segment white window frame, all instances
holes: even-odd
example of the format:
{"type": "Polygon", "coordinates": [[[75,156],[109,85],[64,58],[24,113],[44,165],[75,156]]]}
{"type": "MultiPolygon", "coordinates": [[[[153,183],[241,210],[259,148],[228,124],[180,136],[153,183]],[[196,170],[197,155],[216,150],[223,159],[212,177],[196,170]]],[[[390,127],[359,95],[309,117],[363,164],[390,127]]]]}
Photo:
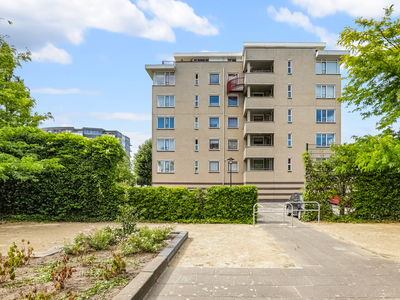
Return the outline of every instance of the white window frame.
{"type": "Polygon", "coordinates": [[[292,123],[292,116],[293,118],[292,108],[288,108],[288,123],[292,123]]]}
{"type": "Polygon", "coordinates": [[[220,164],[219,160],[209,160],[209,173],[219,173],[220,171],[220,164]],[[217,163],[218,165],[218,170],[216,171],[211,171],[211,163],[217,163]]]}
{"type": "Polygon", "coordinates": [[[292,97],[292,84],[288,84],[287,93],[287,98],[291,99],[292,97]]]}
{"type": "Polygon", "coordinates": [[[198,174],[199,172],[199,164],[198,160],[195,160],[194,167],[194,174],[198,174]]]}
{"type": "Polygon", "coordinates": [[[317,59],[316,62],[316,74],[321,75],[336,75],[340,74],[340,67],[339,60],[327,59],[317,59]],[[331,62],[336,62],[336,73],[328,73],[328,63],[331,62]],[[321,65],[320,70],[317,70],[317,65],[318,61],[321,65]],[[325,65],[325,72],[323,72],[323,65],[325,65]]]}
{"type": "Polygon", "coordinates": [[[220,95],[218,94],[210,94],[209,97],[209,107],[218,107],[220,106],[221,98],[220,100],[220,95]],[[211,97],[218,97],[218,104],[211,104],[211,97]]]}
{"type": "Polygon", "coordinates": [[[238,129],[239,127],[239,118],[236,116],[228,116],[227,119],[227,128],[230,129],[238,129]],[[236,119],[237,121],[237,127],[229,127],[229,119],[236,119]]]}
{"type": "Polygon", "coordinates": [[[328,140],[328,134],[331,135],[333,135],[333,143],[335,143],[336,135],[336,134],[332,132],[317,132],[316,135],[316,147],[321,148],[328,148],[331,146],[327,144],[328,140]],[[325,137],[326,145],[322,145],[322,136],[325,135],[325,137]],[[318,145],[318,135],[321,135],[321,145],[318,145]]]}
{"type": "Polygon", "coordinates": [[[229,161],[227,161],[228,164],[227,169],[227,173],[239,173],[239,164],[237,160],[233,160],[232,162],[232,166],[234,164],[236,164],[236,170],[232,170],[232,172],[230,172],[230,165],[231,165],[229,161]]]}
{"type": "Polygon", "coordinates": [[[209,138],[209,151],[219,151],[220,149],[220,139],[218,138],[209,138]],[[212,139],[213,141],[217,140],[218,142],[218,149],[211,149],[211,143],[212,139]]]}
{"type": "Polygon", "coordinates": [[[199,140],[200,139],[196,138],[194,140],[194,151],[197,152],[199,151],[199,140]]]}
{"type": "Polygon", "coordinates": [[[328,123],[330,124],[335,123],[336,117],[336,112],[334,108],[317,108],[316,111],[316,123],[328,123]],[[333,111],[334,113],[333,118],[334,116],[334,120],[328,122],[328,111],[333,111]],[[317,119],[318,115],[318,111],[321,111],[321,121],[318,121],[317,119]],[[322,121],[322,111],[325,111],[325,115],[326,121],[322,121]]]}
{"type": "Polygon", "coordinates": [[[218,72],[210,72],[209,75],[209,84],[212,85],[220,85],[220,73],[218,72]],[[218,75],[218,83],[211,83],[211,75],[218,75]]]}
{"type": "Polygon", "coordinates": [[[173,138],[157,138],[157,151],[160,152],[174,152],[175,150],[175,139],[173,138]],[[159,150],[158,147],[158,142],[160,141],[163,140],[164,142],[164,149],[168,148],[166,147],[166,140],[168,140],[168,144],[169,146],[167,147],[170,149],[166,150],[159,150]],[[170,150],[171,140],[172,140],[174,145],[174,149],[172,150],[170,150]]]}
{"type": "Polygon", "coordinates": [[[287,139],[287,146],[291,148],[293,143],[292,142],[292,138],[293,140],[292,135],[292,133],[290,132],[288,132],[287,139]]]}
{"type": "Polygon", "coordinates": [[[316,87],[316,99],[335,99],[336,97],[336,91],[335,84],[317,84],[316,87]],[[328,87],[333,87],[333,97],[328,97],[328,87]],[[320,87],[320,97],[318,97],[317,92],[317,87],[320,87]],[[323,93],[323,88],[325,88],[325,97],[322,97],[323,93]]]}
{"type": "Polygon", "coordinates": [[[175,172],[174,160],[157,160],[157,173],[166,174],[174,174],[175,172]],[[163,162],[164,164],[164,172],[161,171],[159,167],[159,162],[163,162]],[[170,171],[171,161],[173,164],[173,171],[170,171]],[[166,166],[165,168],[166,162],[168,162],[168,171],[166,171],[166,166]]]}
{"type": "Polygon", "coordinates": [[[292,158],[290,155],[288,158],[288,169],[287,170],[288,172],[292,172],[292,158]]]}
{"type": "Polygon", "coordinates": [[[161,95],[157,95],[157,107],[160,108],[166,108],[175,107],[175,99],[174,94],[159,94],[161,95]],[[159,106],[158,96],[159,97],[164,97],[164,106],[159,106]],[[172,107],[170,104],[170,98],[171,96],[174,97],[174,104],[172,107]],[[166,97],[169,97],[168,104],[170,105],[166,106],[166,97]]]}
{"type": "Polygon", "coordinates": [[[220,120],[219,116],[209,116],[209,129],[219,129],[220,127],[220,120]],[[216,119],[218,119],[218,126],[216,127],[211,127],[210,124],[211,126],[210,122],[211,118],[216,119]]]}
{"type": "Polygon", "coordinates": [[[194,107],[197,108],[199,107],[199,98],[198,94],[195,94],[195,103],[194,107]]]}
{"type": "Polygon", "coordinates": [[[157,130],[174,130],[175,128],[175,117],[162,116],[158,116],[157,119],[157,130]],[[158,128],[158,120],[159,118],[163,118],[164,120],[164,128],[158,128]],[[172,117],[174,120],[174,127],[172,128],[171,129],[170,120],[172,117]],[[169,120],[169,128],[165,128],[166,121],[167,117],[169,120]]]}
{"type": "Polygon", "coordinates": [[[197,130],[199,129],[199,118],[200,117],[196,116],[194,118],[194,129],[197,130]]]}
{"type": "Polygon", "coordinates": [[[154,74],[153,81],[153,85],[175,85],[175,72],[155,72],[154,74]],[[157,84],[156,78],[158,77],[156,76],[163,76],[164,78],[163,83],[157,84]],[[173,79],[171,83],[170,78],[174,78],[173,79]],[[173,75],[173,77],[169,77],[171,76],[172,73],[173,75]],[[162,74],[164,75],[161,75],[162,74]]]}
{"type": "Polygon", "coordinates": [[[287,64],[288,70],[288,74],[292,74],[292,60],[289,59],[288,62],[288,66],[287,64]]]}
{"type": "Polygon", "coordinates": [[[195,86],[198,86],[199,84],[199,73],[195,73],[195,86]]]}
{"type": "Polygon", "coordinates": [[[239,140],[236,138],[228,138],[227,141],[227,150],[230,151],[238,151],[239,149],[239,140]],[[229,141],[236,141],[237,147],[236,149],[229,149],[229,141]]]}

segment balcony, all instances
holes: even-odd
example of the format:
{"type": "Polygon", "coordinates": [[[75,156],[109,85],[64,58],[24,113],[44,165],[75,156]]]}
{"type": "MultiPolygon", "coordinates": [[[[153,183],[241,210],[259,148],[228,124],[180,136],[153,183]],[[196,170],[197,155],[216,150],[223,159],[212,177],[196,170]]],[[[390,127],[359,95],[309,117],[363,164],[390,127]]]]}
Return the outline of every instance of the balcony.
{"type": "Polygon", "coordinates": [[[274,107],[275,103],[273,98],[271,97],[267,97],[263,96],[265,97],[246,97],[244,103],[244,108],[243,113],[245,117],[247,113],[250,110],[254,111],[257,110],[257,111],[264,110],[269,107],[274,107]]]}
{"type": "MultiPolygon", "coordinates": [[[[275,150],[273,146],[246,146],[244,152],[243,156],[243,160],[255,158],[262,158],[267,157],[274,156],[275,150]]],[[[249,169],[252,170],[252,168],[249,169]]],[[[253,169],[254,171],[254,166],[253,169]]]]}
{"type": "Polygon", "coordinates": [[[232,79],[230,79],[227,83],[227,93],[234,92],[243,92],[244,90],[244,76],[239,76],[232,79]]]}
{"type": "Polygon", "coordinates": [[[248,134],[255,134],[274,133],[275,131],[275,123],[272,121],[263,121],[261,122],[246,122],[244,128],[244,137],[246,138],[248,134]]]}

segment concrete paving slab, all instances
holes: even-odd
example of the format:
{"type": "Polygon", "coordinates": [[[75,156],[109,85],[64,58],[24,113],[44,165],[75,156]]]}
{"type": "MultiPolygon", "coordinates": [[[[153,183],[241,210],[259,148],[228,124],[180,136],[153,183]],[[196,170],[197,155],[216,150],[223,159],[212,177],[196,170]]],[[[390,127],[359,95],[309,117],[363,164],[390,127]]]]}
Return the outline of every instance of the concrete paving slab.
{"type": "Polygon", "coordinates": [[[255,285],[272,286],[272,279],[271,281],[272,276],[254,275],[250,275],[252,276],[234,276],[234,285],[240,286],[247,285],[255,285]]]}
{"type": "Polygon", "coordinates": [[[208,285],[206,284],[217,285],[233,285],[234,283],[234,276],[232,275],[228,276],[224,275],[217,276],[217,275],[212,276],[206,275],[197,275],[196,285],[197,284],[201,284],[208,285]]]}
{"type": "Polygon", "coordinates": [[[223,286],[215,285],[214,288],[212,296],[215,297],[255,297],[256,295],[255,286],[231,286],[233,285],[227,286],[223,286]]]}
{"type": "Polygon", "coordinates": [[[275,276],[277,277],[272,277],[271,279],[274,286],[300,286],[304,285],[306,286],[310,286],[312,285],[310,281],[308,280],[306,276],[275,276]]]}
{"type": "Polygon", "coordinates": [[[312,298],[312,297],[316,298],[321,297],[319,298],[326,297],[331,297],[333,298],[343,296],[339,289],[337,287],[333,286],[297,286],[295,287],[299,294],[304,298],[312,298]]]}
{"type": "Polygon", "coordinates": [[[180,296],[178,297],[185,296],[195,297],[204,296],[211,296],[213,289],[213,285],[183,285],[175,284],[171,286],[168,294],[169,296],[173,295],[180,296]]]}
{"type": "Polygon", "coordinates": [[[274,286],[270,287],[266,286],[257,286],[256,289],[257,297],[266,298],[270,297],[271,298],[279,298],[277,297],[284,298],[301,298],[301,296],[293,286],[274,286]]]}

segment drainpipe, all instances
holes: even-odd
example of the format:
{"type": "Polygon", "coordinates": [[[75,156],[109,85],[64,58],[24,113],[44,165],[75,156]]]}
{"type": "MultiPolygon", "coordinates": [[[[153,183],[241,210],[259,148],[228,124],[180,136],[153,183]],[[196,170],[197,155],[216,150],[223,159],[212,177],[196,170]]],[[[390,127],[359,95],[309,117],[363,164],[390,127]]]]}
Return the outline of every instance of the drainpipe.
{"type": "Polygon", "coordinates": [[[223,67],[223,78],[222,93],[223,111],[223,132],[222,151],[223,157],[222,174],[222,186],[224,186],[225,180],[225,83],[226,85],[224,78],[225,73],[223,67]]]}

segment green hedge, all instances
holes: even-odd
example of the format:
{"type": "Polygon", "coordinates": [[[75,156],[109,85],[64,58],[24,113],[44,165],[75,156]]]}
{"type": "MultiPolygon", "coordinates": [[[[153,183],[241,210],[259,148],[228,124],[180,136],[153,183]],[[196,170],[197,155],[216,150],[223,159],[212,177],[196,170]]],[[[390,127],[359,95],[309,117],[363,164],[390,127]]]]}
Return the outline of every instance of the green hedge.
{"type": "Polygon", "coordinates": [[[253,206],[258,200],[258,194],[257,187],[253,186],[240,186],[228,187],[214,186],[206,189],[204,194],[197,191],[190,191],[186,188],[181,187],[175,188],[160,187],[154,188],[150,187],[146,188],[133,187],[128,189],[129,199],[129,204],[137,207],[142,213],[142,217],[147,220],[169,221],[180,222],[184,221],[201,223],[205,222],[226,223],[251,223],[253,206]]]}

